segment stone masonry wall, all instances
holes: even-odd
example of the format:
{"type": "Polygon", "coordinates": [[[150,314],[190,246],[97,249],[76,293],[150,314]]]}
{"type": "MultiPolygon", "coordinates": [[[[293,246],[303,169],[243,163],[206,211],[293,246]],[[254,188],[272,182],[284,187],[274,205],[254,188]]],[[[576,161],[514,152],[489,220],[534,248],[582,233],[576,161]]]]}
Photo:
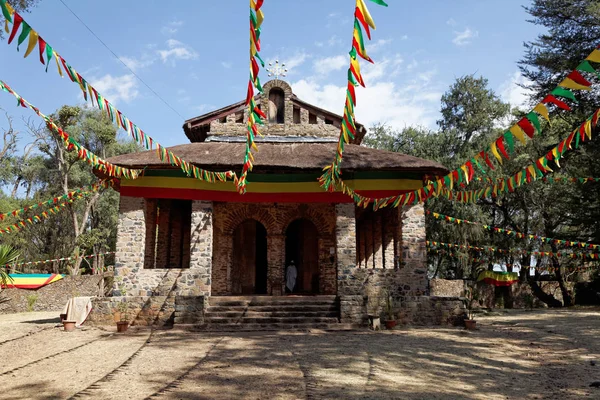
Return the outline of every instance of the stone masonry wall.
{"type": "MultiPolygon", "coordinates": [[[[192,201],[190,268],[172,268],[164,269],[144,268],[146,224],[144,216],[145,200],[140,198],[121,196],[115,269],[115,280],[113,290],[113,296],[147,296],[154,295],[163,296],[168,294],[181,295],[210,295],[212,258],[212,202],[192,201]]],[[[157,245],[161,246],[160,240],[157,245]]]]}
{"type": "Polygon", "coordinates": [[[228,203],[214,202],[214,245],[212,279],[212,293],[217,295],[232,294],[231,280],[233,257],[233,232],[241,223],[250,219],[256,220],[266,228],[267,236],[268,286],[267,293],[275,295],[283,293],[284,289],[285,251],[285,236],[287,227],[294,221],[300,218],[306,219],[313,223],[318,230],[319,266],[319,290],[321,294],[336,294],[336,270],[334,261],[330,251],[335,248],[335,219],[334,206],[330,204],[268,203],[254,204],[240,203],[228,203]]]}
{"type": "MultiPolygon", "coordinates": [[[[466,286],[475,284],[479,300],[474,307],[493,308],[518,308],[547,307],[532,294],[529,284],[518,282],[507,288],[497,288],[492,285],[481,282],[475,283],[468,280],[458,280],[432,279],[430,283],[431,296],[448,297],[456,297],[464,296],[466,286]]],[[[562,301],[562,294],[559,287],[558,282],[550,281],[540,281],[539,284],[545,292],[553,295],[557,300],[562,301]]],[[[567,282],[567,287],[572,291],[574,286],[573,282],[567,282]]]]}
{"type": "Polygon", "coordinates": [[[360,232],[367,242],[365,248],[368,256],[370,248],[368,242],[379,243],[381,257],[379,262],[376,250],[372,252],[376,268],[372,267],[372,261],[367,260],[364,268],[357,264],[355,205],[340,204],[336,206],[337,223],[336,228],[338,275],[338,292],[340,298],[342,321],[354,323],[364,323],[367,317],[365,298],[385,299],[385,293],[390,293],[395,299],[410,298],[428,295],[428,281],[426,271],[425,232],[425,217],[422,205],[403,208],[398,216],[401,221],[401,227],[393,225],[393,216],[375,218],[371,220],[392,222],[391,227],[379,226],[374,231],[390,232],[394,238],[392,242],[388,242],[388,249],[381,245],[387,241],[376,240],[365,232],[361,228],[360,232]],[[391,263],[392,268],[382,268],[377,266],[388,266],[387,260],[384,264],[386,254],[390,255],[394,254],[400,261],[395,269],[391,263]],[[401,248],[402,254],[396,254],[401,248]]]}
{"type": "MultiPolygon", "coordinates": [[[[269,116],[269,107],[274,106],[268,101],[271,88],[279,88],[283,90],[284,94],[284,98],[285,116],[283,124],[267,122],[260,129],[261,134],[267,136],[271,135],[276,136],[304,136],[337,138],[339,134],[339,121],[335,121],[337,125],[331,124],[326,124],[325,119],[322,115],[316,114],[316,124],[309,124],[309,111],[299,106],[295,106],[292,101],[292,89],[286,82],[279,80],[271,80],[263,85],[264,94],[257,97],[257,103],[261,108],[265,115],[269,116]],[[300,108],[301,118],[300,123],[294,123],[293,118],[293,107],[300,108]]],[[[215,120],[210,123],[210,136],[216,136],[222,135],[227,136],[245,136],[247,131],[246,126],[246,122],[248,118],[247,108],[245,106],[243,111],[236,111],[224,118],[224,122],[219,120],[215,120]],[[243,121],[238,118],[239,113],[243,113],[243,121]]]]}

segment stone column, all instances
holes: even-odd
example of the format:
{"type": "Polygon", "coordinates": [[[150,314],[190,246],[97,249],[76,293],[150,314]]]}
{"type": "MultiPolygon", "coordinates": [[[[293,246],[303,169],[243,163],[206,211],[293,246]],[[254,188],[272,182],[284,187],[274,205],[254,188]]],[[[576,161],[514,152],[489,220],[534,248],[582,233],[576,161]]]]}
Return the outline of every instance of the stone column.
{"type": "Polygon", "coordinates": [[[156,235],[156,231],[157,209],[158,203],[157,199],[146,199],[145,202],[144,211],[145,221],[149,221],[145,225],[146,232],[145,237],[145,255],[144,268],[151,269],[156,268],[156,256],[155,252],[157,236],[156,235]]]}
{"type": "Polygon", "coordinates": [[[395,269],[395,254],[394,245],[395,232],[397,228],[398,219],[393,217],[395,212],[397,215],[397,209],[384,209],[382,218],[383,240],[384,264],[384,268],[389,269],[395,269]]]}
{"type": "Polygon", "coordinates": [[[382,212],[378,211],[373,213],[372,227],[373,243],[373,252],[374,262],[375,268],[382,269],[384,268],[383,246],[382,227],[382,212]]]}
{"type": "Polygon", "coordinates": [[[355,276],[359,270],[356,264],[356,229],[355,208],[355,204],[336,204],[336,249],[338,284],[338,295],[340,299],[340,318],[343,323],[363,324],[367,318],[366,307],[362,290],[362,278],[355,276]]]}
{"type": "Polygon", "coordinates": [[[405,269],[405,273],[412,292],[416,294],[425,294],[428,288],[427,267],[426,242],[425,217],[424,208],[422,204],[404,207],[402,214],[402,261],[405,269]]]}
{"type": "Polygon", "coordinates": [[[267,282],[267,293],[271,293],[275,296],[285,293],[284,288],[285,250],[285,235],[279,234],[271,234],[267,236],[267,257],[268,261],[267,282]]]}
{"type": "Polygon", "coordinates": [[[140,270],[143,269],[146,231],[144,216],[144,199],[135,197],[121,196],[120,201],[114,274],[115,276],[113,287],[113,296],[120,296],[124,294],[121,291],[123,288],[127,295],[138,295],[131,292],[131,291],[137,283],[137,275],[140,270]]]}
{"type": "Polygon", "coordinates": [[[192,201],[191,227],[190,274],[189,282],[194,282],[193,286],[186,290],[188,295],[201,295],[210,296],[211,292],[211,283],[213,243],[213,209],[212,202],[208,201],[192,201]]]}

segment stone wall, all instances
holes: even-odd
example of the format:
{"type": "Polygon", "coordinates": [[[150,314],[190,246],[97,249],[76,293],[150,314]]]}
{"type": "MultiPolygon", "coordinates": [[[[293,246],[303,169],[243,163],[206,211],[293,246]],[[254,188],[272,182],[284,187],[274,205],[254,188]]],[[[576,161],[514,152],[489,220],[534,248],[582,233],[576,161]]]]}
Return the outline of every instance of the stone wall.
{"type": "MultiPolygon", "coordinates": [[[[196,201],[192,202],[190,235],[191,239],[189,268],[145,268],[148,259],[152,258],[154,248],[147,248],[146,234],[154,229],[147,229],[146,218],[154,224],[156,216],[152,214],[148,218],[145,211],[152,208],[145,207],[148,200],[141,198],[121,196],[119,219],[115,268],[115,280],[113,290],[113,295],[118,296],[124,295],[128,296],[173,295],[210,295],[213,239],[212,234],[212,202],[196,201]]],[[[156,244],[159,248],[162,243],[156,244]]]]}
{"type": "MultiPolygon", "coordinates": [[[[268,117],[272,111],[274,104],[268,100],[271,89],[278,88],[283,90],[284,96],[285,117],[283,123],[268,122],[268,118],[266,123],[259,128],[262,135],[267,136],[307,136],[321,138],[337,138],[339,134],[340,120],[332,121],[320,113],[314,113],[315,123],[309,123],[309,114],[313,112],[293,103],[292,97],[292,89],[286,82],[279,80],[270,80],[263,87],[265,93],[256,97],[256,103],[268,117]],[[300,115],[300,122],[294,122],[294,108],[299,109],[300,115]]],[[[247,107],[243,107],[243,109],[235,111],[220,120],[213,120],[210,124],[210,136],[246,136],[247,131],[246,124],[248,117],[247,107]]]]}
{"type": "MultiPolygon", "coordinates": [[[[415,296],[394,297],[393,316],[400,325],[408,325],[427,326],[440,325],[445,326],[449,325],[454,326],[461,325],[466,313],[465,305],[461,299],[457,297],[415,296]]],[[[383,321],[389,318],[384,305],[386,300],[380,297],[356,296],[340,296],[341,322],[357,324],[364,326],[368,324],[368,316],[379,316],[383,321]]]]}
{"type": "MultiPolygon", "coordinates": [[[[378,211],[379,215],[368,216],[372,223],[377,223],[378,227],[375,232],[382,231],[377,241],[372,234],[368,235],[369,229],[359,235],[359,247],[362,237],[365,242],[363,254],[367,255],[366,259],[357,254],[356,219],[357,210],[353,204],[337,204],[336,209],[336,230],[338,273],[338,292],[340,298],[342,321],[352,323],[364,323],[368,313],[360,300],[366,298],[384,298],[387,292],[397,299],[424,296],[428,294],[428,282],[426,270],[425,231],[424,211],[422,205],[418,205],[396,210],[397,216],[390,215],[390,211],[378,211]],[[386,259],[393,255],[396,260],[389,268],[386,259]],[[400,223],[393,224],[395,217],[400,223]],[[373,259],[369,262],[369,253],[373,259]],[[381,224],[384,219],[387,224],[381,224]]],[[[360,215],[366,215],[361,210],[360,215]]]]}
{"type": "MultiPolygon", "coordinates": [[[[479,299],[475,307],[492,308],[519,308],[546,307],[545,303],[538,300],[532,292],[529,284],[518,282],[509,287],[497,287],[485,283],[479,282],[474,284],[479,299]]],[[[432,279],[430,282],[430,292],[432,296],[451,297],[457,297],[464,296],[466,285],[473,285],[473,281],[465,280],[456,280],[432,279]]],[[[562,293],[557,281],[539,281],[538,283],[545,292],[553,295],[557,300],[562,301],[562,293]]],[[[571,292],[574,287],[574,283],[568,282],[567,286],[571,292]]]]}
{"type": "Polygon", "coordinates": [[[99,326],[114,325],[115,321],[124,320],[129,321],[131,325],[146,326],[154,325],[160,326],[172,325],[175,311],[175,296],[157,296],[124,296],[102,297],[92,299],[93,308],[84,325],[99,326]],[[118,305],[122,303],[127,305],[125,311],[118,305]]]}
{"type": "Polygon", "coordinates": [[[5,297],[8,301],[0,303],[0,313],[11,313],[24,312],[28,311],[28,298],[37,297],[33,305],[33,311],[61,311],[71,297],[86,296],[97,296],[100,292],[99,283],[101,279],[101,275],[85,275],[81,276],[73,277],[68,276],[58,281],[35,290],[11,288],[0,291],[0,299],[5,297]]]}
{"type": "Polygon", "coordinates": [[[301,218],[308,220],[317,228],[318,236],[319,290],[320,294],[336,294],[336,272],[334,255],[330,253],[331,249],[335,249],[335,217],[334,206],[330,204],[313,203],[309,204],[289,203],[255,203],[251,204],[243,203],[228,203],[214,202],[214,241],[212,293],[217,295],[232,294],[232,289],[233,247],[233,237],[235,229],[242,223],[252,219],[262,224],[267,233],[268,284],[267,293],[275,295],[283,293],[284,289],[285,251],[286,228],[294,221],[301,218]]]}

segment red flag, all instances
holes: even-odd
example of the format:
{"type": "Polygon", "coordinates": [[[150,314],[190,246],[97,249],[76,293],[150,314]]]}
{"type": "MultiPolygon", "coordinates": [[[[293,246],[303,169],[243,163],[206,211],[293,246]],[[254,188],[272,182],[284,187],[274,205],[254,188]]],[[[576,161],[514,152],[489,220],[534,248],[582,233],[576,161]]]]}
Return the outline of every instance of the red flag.
{"type": "Polygon", "coordinates": [[[38,38],[39,48],[39,52],[40,62],[45,65],[44,57],[43,56],[45,52],[46,47],[46,43],[40,35],[38,38]]]}
{"type": "Polygon", "coordinates": [[[504,137],[501,137],[496,140],[496,145],[497,147],[505,158],[508,159],[509,159],[509,157],[504,147],[503,138],[504,137]]]}
{"type": "Polygon", "coordinates": [[[518,123],[518,126],[522,128],[525,133],[532,139],[535,133],[535,129],[531,122],[526,118],[522,118],[518,123]]]}
{"type": "Polygon", "coordinates": [[[591,86],[591,83],[584,78],[581,74],[581,73],[576,70],[574,70],[566,77],[581,85],[587,86],[591,86]]]}
{"type": "Polygon", "coordinates": [[[14,38],[20,26],[23,21],[23,18],[15,10],[14,15],[14,20],[12,30],[8,40],[8,44],[10,44],[14,38]]]}
{"type": "Polygon", "coordinates": [[[549,103],[555,104],[558,107],[565,110],[569,111],[572,109],[566,103],[556,98],[555,96],[551,95],[547,95],[541,102],[546,104],[549,103]]]}

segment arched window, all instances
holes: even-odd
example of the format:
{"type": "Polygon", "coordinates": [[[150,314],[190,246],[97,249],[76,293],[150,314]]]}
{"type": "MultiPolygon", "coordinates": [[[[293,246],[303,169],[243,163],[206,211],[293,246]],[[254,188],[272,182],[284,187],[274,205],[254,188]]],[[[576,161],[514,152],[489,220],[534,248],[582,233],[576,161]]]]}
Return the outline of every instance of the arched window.
{"type": "Polygon", "coordinates": [[[272,88],[269,93],[269,115],[268,115],[270,123],[277,123],[279,124],[284,123],[285,114],[285,110],[284,97],[285,99],[284,91],[280,88],[272,88]]]}

